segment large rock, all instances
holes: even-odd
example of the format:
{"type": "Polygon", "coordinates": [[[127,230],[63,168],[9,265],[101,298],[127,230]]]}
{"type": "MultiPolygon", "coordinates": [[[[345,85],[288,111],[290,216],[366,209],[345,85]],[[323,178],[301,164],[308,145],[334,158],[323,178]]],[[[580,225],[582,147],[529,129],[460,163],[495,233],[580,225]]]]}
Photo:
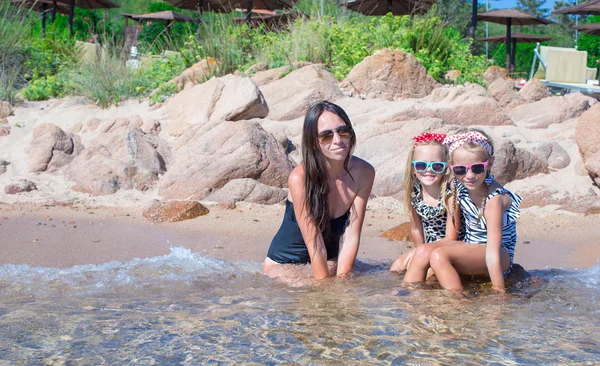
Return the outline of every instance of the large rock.
{"type": "Polygon", "coordinates": [[[411,233],[410,222],[405,222],[394,227],[382,233],[381,237],[393,240],[400,241],[412,242],[412,237],[411,233]]]}
{"type": "MultiPolygon", "coordinates": [[[[260,87],[283,77],[287,73],[291,70],[291,66],[287,65],[281,67],[259,71],[251,75],[250,77],[258,87],[260,87]]],[[[245,74],[248,75],[248,70],[245,74]]]]}
{"type": "Polygon", "coordinates": [[[550,125],[560,123],[579,116],[585,111],[598,102],[593,98],[585,96],[580,93],[574,93],[563,96],[555,96],[543,99],[536,102],[515,107],[510,113],[510,115],[514,121],[519,127],[538,128],[545,128],[550,125]]]}
{"type": "Polygon", "coordinates": [[[489,66],[484,73],[483,77],[484,81],[486,81],[488,85],[492,84],[495,80],[500,79],[506,80],[508,77],[506,70],[506,69],[498,67],[499,66],[489,66]]]}
{"type": "Polygon", "coordinates": [[[433,111],[438,118],[442,119],[445,123],[449,124],[465,126],[478,125],[489,125],[493,126],[514,124],[510,117],[498,103],[495,99],[488,97],[486,89],[481,86],[474,84],[466,84],[462,86],[451,87],[447,86],[435,89],[429,96],[423,99],[424,106],[433,111]]]}
{"type": "Polygon", "coordinates": [[[159,194],[168,199],[188,199],[197,200],[204,199],[215,190],[224,187],[230,180],[245,178],[250,178],[267,185],[281,188],[287,186],[287,178],[293,167],[285,152],[273,137],[265,131],[257,122],[240,121],[214,123],[195,127],[187,132],[178,139],[175,161],[170,170],[164,175],[159,184],[159,194]]]}
{"type": "Polygon", "coordinates": [[[568,166],[572,160],[566,151],[561,145],[556,142],[542,142],[542,143],[534,147],[533,152],[537,155],[543,160],[547,160],[549,166],[554,169],[562,169],[568,166]]]}
{"type": "Polygon", "coordinates": [[[73,159],[83,148],[79,136],[66,133],[55,124],[44,123],[37,126],[33,133],[33,138],[28,152],[29,158],[29,172],[41,172],[46,171],[53,172],[70,163],[73,159]]]}
{"type": "Polygon", "coordinates": [[[10,125],[6,124],[2,124],[0,121],[0,137],[4,136],[8,136],[10,133],[11,129],[10,125]]]}
{"type": "Polygon", "coordinates": [[[287,196],[287,191],[284,189],[265,185],[253,179],[247,178],[242,179],[235,179],[228,182],[225,186],[208,196],[206,199],[211,201],[222,202],[232,202],[243,201],[264,204],[275,204],[284,200],[287,196]]]}
{"type": "Polygon", "coordinates": [[[432,90],[441,85],[428,74],[426,69],[421,65],[413,55],[399,50],[381,49],[373,55],[366,58],[354,67],[346,78],[339,86],[345,90],[357,95],[367,98],[378,98],[390,100],[405,98],[421,98],[430,94],[432,90]]]}
{"type": "Polygon", "coordinates": [[[541,158],[536,154],[524,149],[518,148],[508,139],[503,139],[494,145],[494,155],[495,159],[492,171],[496,178],[501,184],[505,184],[514,180],[521,179],[542,173],[549,173],[548,161],[541,158]]]}
{"type": "Polygon", "coordinates": [[[533,78],[528,81],[518,93],[521,98],[529,102],[533,102],[541,100],[548,97],[552,96],[548,88],[541,80],[533,78]]]}
{"type": "Polygon", "coordinates": [[[207,58],[198,62],[185,70],[178,76],[169,81],[169,82],[177,84],[180,89],[186,89],[191,88],[206,81],[218,72],[221,63],[217,59],[211,58],[207,58]]]}
{"type": "Polygon", "coordinates": [[[194,125],[201,125],[211,121],[218,121],[222,120],[233,121],[266,117],[269,112],[265,99],[261,92],[251,79],[230,75],[219,78],[213,78],[205,83],[178,93],[167,102],[166,107],[174,122],[167,127],[170,135],[179,136],[194,125]]]}
{"type": "Polygon", "coordinates": [[[492,97],[498,102],[501,107],[506,107],[510,104],[516,104],[523,103],[522,99],[520,98],[518,94],[514,89],[514,81],[498,78],[489,85],[488,90],[488,94],[492,97]]]}
{"type": "Polygon", "coordinates": [[[31,181],[25,179],[21,179],[14,183],[10,184],[6,186],[5,186],[4,190],[5,194],[16,194],[25,192],[29,192],[33,190],[37,190],[37,187],[35,183],[31,181]]]}
{"type": "Polygon", "coordinates": [[[578,148],[582,155],[586,168],[591,176],[595,179],[596,183],[600,184],[600,103],[598,103],[582,114],[578,122],[575,133],[575,137],[578,148]]]}
{"type": "Polygon", "coordinates": [[[5,101],[0,101],[0,120],[2,120],[9,116],[11,116],[13,113],[12,107],[11,107],[10,103],[9,103],[5,101]]]}
{"type": "Polygon", "coordinates": [[[163,202],[155,200],[142,212],[143,216],[153,222],[159,223],[164,222],[176,222],[191,219],[208,214],[209,212],[208,208],[196,201],[171,201],[163,202]]]}
{"type": "Polygon", "coordinates": [[[95,196],[111,194],[121,189],[134,189],[145,191],[153,188],[160,175],[164,174],[170,165],[170,147],[162,140],[156,136],[143,133],[136,123],[127,124],[125,120],[121,119],[117,121],[111,120],[102,123],[99,128],[107,131],[99,134],[91,141],[90,146],[75,158],[68,168],[68,178],[76,183],[72,188],[73,190],[90,194],[95,196]]]}
{"type": "Polygon", "coordinates": [[[310,64],[293,71],[282,78],[274,81],[262,86],[261,90],[266,100],[269,107],[269,113],[268,118],[281,121],[294,119],[305,115],[309,107],[316,102],[324,100],[334,101],[343,96],[342,91],[337,87],[338,82],[330,72],[325,70],[322,66],[310,64]]]}

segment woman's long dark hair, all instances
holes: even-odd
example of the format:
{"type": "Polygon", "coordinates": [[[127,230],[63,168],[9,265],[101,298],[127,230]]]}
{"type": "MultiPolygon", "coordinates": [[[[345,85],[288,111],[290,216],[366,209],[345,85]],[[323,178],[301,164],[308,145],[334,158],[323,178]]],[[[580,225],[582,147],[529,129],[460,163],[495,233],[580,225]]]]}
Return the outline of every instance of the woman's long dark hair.
{"type": "MultiPolygon", "coordinates": [[[[315,236],[315,240],[321,232],[325,241],[330,234],[330,217],[328,203],[328,199],[329,187],[327,181],[327,166],[325,158],[322,154],[318,140],[318,120],[322,113],[326,111],[330,112],[340,117],[346,126],[351,126],[351,122],[344,110],[337,105],[327,101],[323,101],[315,104],[310,107],[304,120],[302,139],[302,154],[305,173],[305,196],[304,207],[308,212],[308,218],[313,221],[317,229],[315,236]]],[[[344,168],[349,174],[348,165],[353,151],[356,144],[356,137],[353,132],[349,145],[349,152],[344,162],[344,168]]]]}

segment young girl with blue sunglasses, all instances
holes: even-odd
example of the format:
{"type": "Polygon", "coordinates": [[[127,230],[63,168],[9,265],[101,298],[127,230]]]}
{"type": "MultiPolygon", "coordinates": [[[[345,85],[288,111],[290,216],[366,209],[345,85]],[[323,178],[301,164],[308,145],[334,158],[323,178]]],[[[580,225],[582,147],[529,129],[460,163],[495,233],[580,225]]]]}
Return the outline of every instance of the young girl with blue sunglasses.
{"type": "Polygon", "coordinates": [[[438,245],[437,243],[416,252],[403,280],[408,283],[423,281],[429,268],[433,269],[441,286],[450,290],[462,290],[460,275],[469,275],[486,276],[490,278],[494,289],[504,291],[504,277],[512,268],[516,239],[516,219],[520,216],[519,208],[522,198],[501,186],[490,173],[494,160],[492,143],[486,135],[478,131],[473,131],[469,133],[447,136],[444,140],[450,156],[450,167],[456,178],[452,183],[455,194],[453,203],[454,221],[458,220],[460,211],[465,222],[465,241],[451,241],[438,245]]]}
{"type": "Polygon", "coordinates": [[[393,262],[390,271],[404,272],[410,265],[411,260],[417,249],[427,243],[458,239],[458,232],[451,220],[447,220],[448,214],[448,201],[452,193],[448,186],[449,171],[447,161],[448,156],[446,147],[442,143],[446,135],[427,132],[412,138],[415,142],[409,154],[405,172],[404,183],[405,190],[404,199],[405,208],[410,219],[411,236],[416,248],[406,253],[393,262]]]}

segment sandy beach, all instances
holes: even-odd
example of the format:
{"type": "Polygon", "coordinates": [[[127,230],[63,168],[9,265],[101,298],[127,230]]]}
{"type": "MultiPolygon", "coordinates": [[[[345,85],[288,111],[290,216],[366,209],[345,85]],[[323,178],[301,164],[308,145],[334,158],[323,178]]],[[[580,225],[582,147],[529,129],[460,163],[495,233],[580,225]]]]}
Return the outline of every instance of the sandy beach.
{"type": "MultiPolygon", "coordinates": [[[[172,247],[183,247],[213,258],[229,260],[246,260],[260,262],[264,259],[271,239],[279,227],[284,209],[282,204],[266,205],[239,203],[233,211],[209,204],[210,214],[193,219],[174,223],[152,223],[143,217],[139,207],[93,207],[80,204],[0,204],[0,265],[13,264],[61,268],[84,264],[96,264],[166,255],[172,247]]],[[[527,269],[562,268],[581,268],[593,266],[600,260],[600,231],[592,229],[599,226],[599,215],[584,215],[535,207],[524,209],[518,224],[518,241],[515,260],[527,269]]],[[[411,247],[410,243],[381,238],[381,233],[407,220],[403,213],[393,205],[393,198],[376,199],[370,203],[365,221],[358,258],[364,260],[380,260],[390,262],[411,247]]]]}

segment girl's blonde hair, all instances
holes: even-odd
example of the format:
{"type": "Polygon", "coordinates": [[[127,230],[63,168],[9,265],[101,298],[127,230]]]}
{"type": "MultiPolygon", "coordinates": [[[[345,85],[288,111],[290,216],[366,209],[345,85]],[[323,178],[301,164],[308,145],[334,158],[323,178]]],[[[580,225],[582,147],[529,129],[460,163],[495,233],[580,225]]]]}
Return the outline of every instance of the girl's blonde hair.
{"type": "MultiPolygon", "coordinates": [[[[482,134],[487,140],[487,142],[491,148],[491,154],[481,145],[477,143],[469,141],[460,146],[456,150],[460,149],[464,149],[469,152],[478,153],[485,157],[486,161],[490,161],[493,157],[494,149],[493,143],[491,139],[486,133],[481,130],[477,129],[471,129],[469,132],[473,131],[482,134]]],[[[489,187],[490,186],[486,185],[487,192],[486,193],[479,208],[479,214],[477,224],[479,224],[484,212],[484,208],[487,201],[487,197],[489,194],[489,187]]],[[[458,207],[457,192],[456,185],[453,184],[452,191],[453,205],[453,212],[456,212],[458,207]]],[[[453,165],[453,157],[455,149],[449,158],[449,163],[453,165]]],[[[456,220],[457,218],[453,216],[453,223],[456,227],[456,220]]]]}
{"type": "MultiPolygon", "coordinates": [[[[404,203],[406,214],[411,218],[412,199],[413,199],[412,195],[415,183],[416,183],[416,177],[413,171],[413,166],[412,161],[414,156],[414,152],[417,147],[424,146],[435,146],[440,148],[442,152],[442,162],[448,162],[448,151],[445,145],[438,141],[434,140],[430,140],[425,142],[419,142],[415,143],[409,152],[405,170],[404,181],[404,185],[405,189],[404,194],[404,203]]],[[[440,184],[440,195],[444,209],[448,209],[446,204],[447,192],[446,188],[449,180],[449,168],[446,168],[446,170],[443,174],[440,184]]]]}

